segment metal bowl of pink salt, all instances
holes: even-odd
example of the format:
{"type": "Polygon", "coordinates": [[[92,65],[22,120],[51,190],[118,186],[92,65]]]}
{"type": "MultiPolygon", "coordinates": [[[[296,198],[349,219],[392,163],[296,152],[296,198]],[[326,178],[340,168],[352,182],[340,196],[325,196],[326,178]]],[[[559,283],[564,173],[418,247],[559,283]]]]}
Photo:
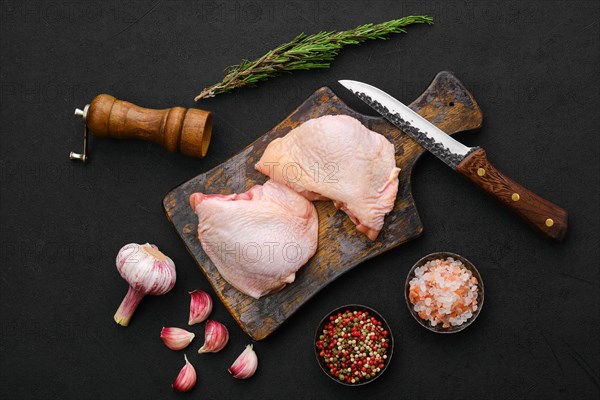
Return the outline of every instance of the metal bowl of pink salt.
{"type": "Polygon", "coordinates": [[[469,260],[457,254],[446,252],[436,252],[428,255],[419,260],[410,270],[406,280],[405,289],[405,297],[407,305],[411,314],[420,325],[436,333],[455,333],[461,331],[471,324],[478,316],[483,305],[484,297],[484,286],[479,272],[469,260]]]}

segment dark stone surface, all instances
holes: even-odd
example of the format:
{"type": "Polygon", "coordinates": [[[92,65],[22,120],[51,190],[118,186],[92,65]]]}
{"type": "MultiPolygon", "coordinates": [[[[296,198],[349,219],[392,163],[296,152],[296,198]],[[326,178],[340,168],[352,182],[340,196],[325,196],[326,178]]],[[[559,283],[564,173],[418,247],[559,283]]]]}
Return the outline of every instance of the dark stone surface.
{"type": "Polygon", "coordinates": [[[234,398],[275,399],[390,398],[427,399],[487,398],[596,399],[599,393],[599,212],[600,195],[598,143],[599,9],[598,1],[370,2],[116,1],[2,1],[0,19],[1,70],[0,197],[1,398],[13,399],[63,399],[234,398]],[[570,230],[565,243],[550,243],[432,156],[424,156],[414,171],[413,190],[426,231],[422,237],[354,269],[319,294],[267,340],[254,344],[260,359],[259,371],[250,381],[235,381],[225,370],[249,341],[219,302],[212,317],[225,323],[231,330],[231,342],[222,353],[198,356],[203,328],[194,326],[197,337],[186,353],[198,371],[198,387],[188,395],[176,395],[169,386],[183,364],[183,352],[173,353],[158,340],[161,326],[186,326],[189,290],[210,288],[163,214],[160,200],[176,185],[223,162],[281,120],[318,87],[328,85],[358,111],[373,112],[335,82],[340,78],[367,81],[408,102],[417,97],[439,70],[453,70],[475,96],[485,115],[484,127],[478,133],[461,136],[466,144],[486,147],[492,161],[513,178],[570,211],[570,230]],[[81,126],[71,113],[102,92],[148,107],[194,106],[192,99],[204,85],[220,80],[224,66],[257,56],[302,32],[337,29],[418,13],[433,15],[436,25],[411,27],[408,34],[343,50],[331,70],[302,72],[278,78],[255,88],[201,102],[198,106],[215,112],[213,140],[206,160],[186,158],[145,142],[100,140],[92,142],[92,161],[87,165],[70,163],[67,153],[81,150],[81,126]],[[377,309],[392,326],[396,344],[392,365],[377,382],[357,389],[337,385],[320,372],[312,347],[313,331],[324,314],[344,303],[361,303],[377,309]],[[478,266],[486,286],[486,305],[474,325],[456,335],[437,335],[417,326],[403,300],[403,282],[411,265],[426,253],[446,250],[464,255],[478,266]],[[128,288],[115,269],[114,258],[123,243],[154,242],[178,264],[178,283],[169,295],[145,299],[127,329],[116,326],[111,318],[128,288]]]}

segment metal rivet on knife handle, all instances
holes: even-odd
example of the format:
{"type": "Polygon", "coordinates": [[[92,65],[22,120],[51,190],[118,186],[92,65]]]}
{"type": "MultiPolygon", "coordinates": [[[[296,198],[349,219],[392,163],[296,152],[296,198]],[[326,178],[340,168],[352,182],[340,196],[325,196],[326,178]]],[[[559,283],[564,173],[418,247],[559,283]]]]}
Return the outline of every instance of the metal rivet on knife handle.
{"type": "Polygon", "coordinates": [[[513,193],[511,197],[514,202],[515,200],[515,202],[520,200],[520,195],[517,193],[513,193]]]}
{"type": "Polygon", "coordinates": [[[478,168],[477,172],[478,176],[484,176],[485,174],[485,169],[483,168],[478,168]]]}
{"type": "Polygon", "coordinates": [[[554,223],[553,219],[549,218],[547,220],[546,218],[545,224],[547,227],[551,227],[555,224],[554,223]]]}

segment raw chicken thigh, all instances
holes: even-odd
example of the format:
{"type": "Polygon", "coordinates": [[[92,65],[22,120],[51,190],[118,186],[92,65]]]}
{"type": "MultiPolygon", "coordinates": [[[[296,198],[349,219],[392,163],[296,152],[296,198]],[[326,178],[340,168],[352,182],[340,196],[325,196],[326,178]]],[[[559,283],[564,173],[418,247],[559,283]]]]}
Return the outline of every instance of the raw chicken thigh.
{"type": "Polygon", "coordinates": [[[269,176],[273,180],[287,185],[310,200],[333,200],[335,206],[343,210],[356,225],[357,231],[364,233],[370,240],[375,240],[383,226],[385,215],[393,209],[398,187],[398,176],[400,169],[396,167],[394,145],[383,136],[366,128],[355,118],[345,115],[329,115],[307,121],[291,131],[284,137],[273,140],[267,147],[256,167],[260,172],[269,176]]]}
{"type": "Polygon", "coordinates": [[[257,299],[267,294],[281,290],[285,285],[294,281],[296,272],[313,256],[317,248],[318,236],[318,218],[316,209],[312,203],[294,191],[285,186],[269,180],[263,185],[256,185],[244,193],[227,195],[195,193],[190,196],[190,205],[199,218],[198,235],[203,249],[215,265],[225,280],[240,291],[257,299]]]}

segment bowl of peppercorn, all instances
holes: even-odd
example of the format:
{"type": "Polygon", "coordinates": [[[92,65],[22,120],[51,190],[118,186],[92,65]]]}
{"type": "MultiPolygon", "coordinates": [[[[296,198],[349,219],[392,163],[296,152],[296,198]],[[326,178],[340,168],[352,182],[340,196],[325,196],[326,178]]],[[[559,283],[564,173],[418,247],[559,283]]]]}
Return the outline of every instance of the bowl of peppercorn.
{"type": "Polygon", "coordinates": [[[392,356],[394,344],[393,337],[389,325],[379,313],[371,308],[363,305],[352,304],[337,308],[328,313],[320,322],[315,334],[315,351],[318,364],[326,375],[338,383],[349,386],[359,386],[369,383],[380,377],[388,366],[392,356]]]}

